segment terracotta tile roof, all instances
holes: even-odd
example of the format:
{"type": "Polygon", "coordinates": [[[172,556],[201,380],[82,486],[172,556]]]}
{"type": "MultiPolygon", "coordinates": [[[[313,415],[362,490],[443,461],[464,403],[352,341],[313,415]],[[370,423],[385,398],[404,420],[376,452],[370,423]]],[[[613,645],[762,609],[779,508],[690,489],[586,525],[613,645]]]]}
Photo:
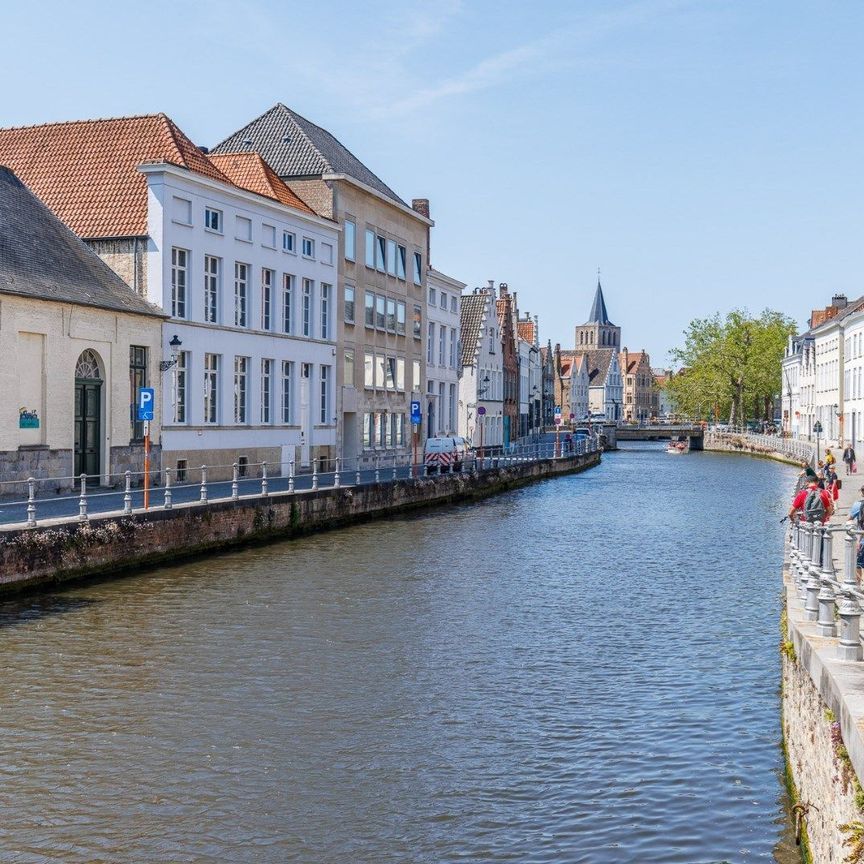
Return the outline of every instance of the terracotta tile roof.
{"type": "Polygon", "coordinates": [[[243,153],[223,153],[210,155],[210,161],[236,186],[269,198],[274,199],[285,205],[313,214],[313,210],[294,193],[278,176],[259,154],[251,152],[243,153]]]}
{"type": "Polygon", "coordinates": [[[166,162],[223,182],[231,182],[182,132],[166,115],[159,113],[134,117],[66,122],[35,126],[0,129],[0,165],[6,165],[76,234],[84,238],[142,236],[147,234],[147,185],[145,176],[136,169],[143,163],[166,162]]]}
{"type": "Polygon", "coordinates": [[[517,332],[518,338],[533,344],[535,343],[535,323],[532,319],[525,321],[517,321],[517,332]]]}

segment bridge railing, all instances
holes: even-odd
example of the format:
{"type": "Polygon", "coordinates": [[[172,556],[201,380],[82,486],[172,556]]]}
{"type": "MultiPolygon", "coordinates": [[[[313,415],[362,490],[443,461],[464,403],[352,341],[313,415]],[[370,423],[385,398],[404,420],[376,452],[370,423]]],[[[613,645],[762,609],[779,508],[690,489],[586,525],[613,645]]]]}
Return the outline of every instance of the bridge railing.
{"type": "Polygon", "coordinates": [[[738,432],[726,430],[719,430],[709,427],[705,433],[705,444],[709,446],[715,443],[736,446],[736,442],[740,446],[748,445],[752,448],[767,453],[780,453],[798,461],[815,465],[816,457],[816,447],[808,442],[775,436],[742,431],[738,432]]]}

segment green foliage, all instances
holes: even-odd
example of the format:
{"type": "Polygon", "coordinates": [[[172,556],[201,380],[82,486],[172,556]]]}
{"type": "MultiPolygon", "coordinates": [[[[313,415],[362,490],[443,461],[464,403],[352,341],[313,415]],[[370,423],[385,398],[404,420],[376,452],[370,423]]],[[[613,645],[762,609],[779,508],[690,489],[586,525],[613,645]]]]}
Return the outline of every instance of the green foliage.
{"type": "Polygon", "coordinates": [[[683,366],[682,372],[672,378],[668,386],[678,411],[691,416],[706,418],[713,415],[729,419],[730,423],[741,423],[748,416],[770,420],[773,414],[773,398],[781,389],[781,362],[788,337],[797,330],[794,322],[782,313],[766,309],[755,319],[745,310],[732,310],[723,319],[718,312],[707,318],[693,320],[685,331],[683,347],[673,350],[672,357],[683,366]]]}
{"type": "Polygon", "coordinates": [[[840,831],[847,835],[843,845],[850,849],[849,855],[843,859],[846,864],[864,864],[864,824],[860,821],[856,821],[840,825],[840,831]]]}

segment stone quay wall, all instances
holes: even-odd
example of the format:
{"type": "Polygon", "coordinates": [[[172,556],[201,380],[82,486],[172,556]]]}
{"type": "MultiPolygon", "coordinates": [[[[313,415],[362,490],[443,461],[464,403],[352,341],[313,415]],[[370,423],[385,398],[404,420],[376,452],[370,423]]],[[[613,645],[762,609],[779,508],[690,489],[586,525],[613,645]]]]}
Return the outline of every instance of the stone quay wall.
{"type": "Polygon", "coordinates": [[[0,592],[7,593],[43,587],[67,580],[99,576],[175,562],[245,545],[275,541],[421,508],[470,501],[551,477],[579,472],[600,464],[599,452],[561,459],[548,459],[491,469],[475,474],[459,474],[294,492],[199,503],[179,504],[169,509],[95,515],[86,523],[47,519],[35,528],[0,531],[0,592]]]}

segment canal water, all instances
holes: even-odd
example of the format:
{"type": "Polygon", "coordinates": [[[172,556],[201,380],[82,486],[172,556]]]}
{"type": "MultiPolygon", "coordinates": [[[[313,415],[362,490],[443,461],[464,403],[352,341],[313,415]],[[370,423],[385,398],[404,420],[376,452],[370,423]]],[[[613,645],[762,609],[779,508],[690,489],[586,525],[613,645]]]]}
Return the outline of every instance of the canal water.
{"type": "Polygon", "coordinates": [[[4,672],[0,702],[0,861],[9,862],[272,862],[401,864],[405,862],[582,862],[593,863],[796,861],[784,811],[779,711],[780,517],[795,471],[775,463],[719,453],[667,456],[661,446],[633,444],[585,474],[551,480],[475,504],[395,519],[1,605],[0,632],[4,672]]]}

